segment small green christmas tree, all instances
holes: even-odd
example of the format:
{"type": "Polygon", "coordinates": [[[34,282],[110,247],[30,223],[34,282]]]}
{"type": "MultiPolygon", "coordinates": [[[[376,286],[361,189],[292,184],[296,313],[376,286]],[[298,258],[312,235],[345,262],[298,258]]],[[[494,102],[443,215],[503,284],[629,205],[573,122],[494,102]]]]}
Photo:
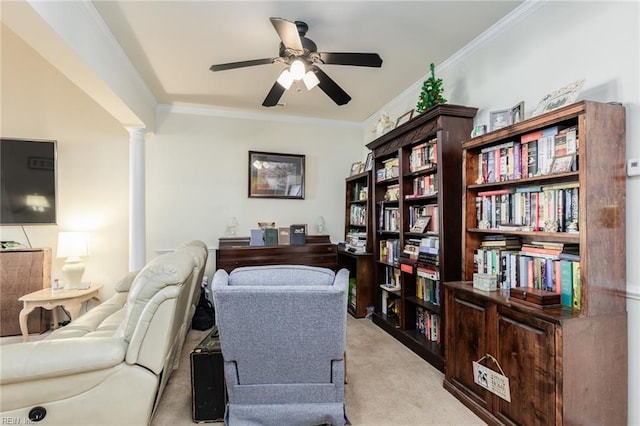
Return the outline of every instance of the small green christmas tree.
{"type": "Polygon", "coordinates": [[[435,77],[435,67],[434,62],[430,64],[431,75],[423,84],[422,89],[416,108],[417,113],[422,113],[437,104],[443,104],[448,101],[442,97],[443,90],[442,79],[435,77]]]}

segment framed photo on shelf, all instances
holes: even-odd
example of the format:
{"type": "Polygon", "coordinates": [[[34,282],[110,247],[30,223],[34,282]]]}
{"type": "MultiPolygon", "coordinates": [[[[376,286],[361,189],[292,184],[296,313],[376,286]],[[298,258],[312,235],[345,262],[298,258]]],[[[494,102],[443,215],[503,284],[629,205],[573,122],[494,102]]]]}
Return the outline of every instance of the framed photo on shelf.
{"type": "Polygon", "coordinates": [[[355,162],[351,164],[350,176],[353,176],[358,174],[362,171],[363,165],[363,163],[361,162],[355,162]]]}
{"type": "Polygon", "coordinates": [[[578,95],[584,83],[585,79],[581,79],[562,88],[556,90],[548,94],[542,98],[532,116],[536,116],[556,109],[570,104],[576,101],[578,95]]]}
{"type": "Polygon", "coordinates": [[[524,101],[521,101],[516,105],[512,107],[510,113],[510,117],[511,119],[510,124],[515,124],[519,122],[524,120],[524,101]]]}
{"type": "Polygon", "coordinates": [[[413,116],[414,110],[415,109],[411,109],[411,110],[405,113],[397,118],[395,127],[397,128],[399,126],[411,120],[413,116]]]}
{"type": "Polygon", "coordinates": [[[431,219],[431,216],[421,216],[416,219],[416,221],[413,226],[410,230],[410,232],[420,233],[424,233],[431,219]]]}
{"type": "Polygon", "coordinates": [[[550,173],[560,173],[572,171],[571,170],[572,165],[575,158],[575,154],[568,154],[570,155],[559,156],[554,158],[551,165],[550,169],[550,173]]]}
{"type": "Polygon", "coordinates": [[[503,110],[499,110],[490,112],[490,131],[494,131],[507,126],[511,124],[511,109],[505,109],[503,110]]]}
{"type": "Polygon", "coordinates": [[[305,155],[272,153],[253,151],[249,151],[248,172],[249,176],[248,194],[249,198],[272,198],[295,199],[304,199],[305,187],[305,155]]]}
{"type": "Polygon", "coordinates": [[[369,171],[372,169],[373,165],[373,156],[372,152],[369,152],[366,159],[365,166],[365,171],[369,171]]]}

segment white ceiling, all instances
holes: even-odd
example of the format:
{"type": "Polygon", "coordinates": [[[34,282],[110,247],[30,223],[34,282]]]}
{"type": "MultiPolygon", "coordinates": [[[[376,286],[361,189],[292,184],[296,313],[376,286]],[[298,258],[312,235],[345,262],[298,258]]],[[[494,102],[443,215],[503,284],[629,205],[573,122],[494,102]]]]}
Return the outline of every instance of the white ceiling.
{"type": "Polygon", "coordinates": [[[159,103],[238,110],[255,113],[280,114],[361,122],[427,74],[429,63],[439,65],[522,3],[518,1],[248,1],[134,1],[107,0],[93,3],[159,103]],[[382,68],[374,68],[334,65],[321,65],[322,70],[335,80],[353,99],[347,105],[338,106],[317,87],[308,93],[304,86],[298,91],[293,85],[279,101],[285,105],[267,108],[260,105],[283,68],[283,64],[269,64],[212,73],[209,68],[212,64],[277,57],[280,40],[270,21],[270,17],[305,21],[309,27],[307,37],[316,43],[320,52],[377,52],[383,59],[382,68]]]}

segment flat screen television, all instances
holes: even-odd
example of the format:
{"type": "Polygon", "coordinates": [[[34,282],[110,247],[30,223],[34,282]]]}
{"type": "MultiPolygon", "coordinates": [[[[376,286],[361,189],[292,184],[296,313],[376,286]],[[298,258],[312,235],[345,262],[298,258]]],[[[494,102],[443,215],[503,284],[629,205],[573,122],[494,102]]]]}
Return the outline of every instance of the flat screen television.
{"type": "Polygon", "coordinates": [[[57,210],[56,199],[56,186],[57,150],[56,141],[0,138],[0,225],[35,225],[56,224],[56,214],[57,210]]]}

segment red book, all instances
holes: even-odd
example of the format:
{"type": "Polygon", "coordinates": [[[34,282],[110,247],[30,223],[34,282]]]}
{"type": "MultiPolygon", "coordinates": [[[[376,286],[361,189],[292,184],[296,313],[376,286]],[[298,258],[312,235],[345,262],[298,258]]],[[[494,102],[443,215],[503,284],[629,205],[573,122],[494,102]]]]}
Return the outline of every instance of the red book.
{"type": "Polygon", "coordinates": [[[537,130],[539,131],[532,132],[521,136],[521,144],[523,144],[540,138],[544,135],[543,134],[542,130],[537,130]]]}
{"type": "Polygon", "coordinates": [[[526,244],[522,244],[521,251],[526,253],[537,254],[551,255],[558,256],[562,251],[562,249],[547,248],[543,247],[526,244]]]}

